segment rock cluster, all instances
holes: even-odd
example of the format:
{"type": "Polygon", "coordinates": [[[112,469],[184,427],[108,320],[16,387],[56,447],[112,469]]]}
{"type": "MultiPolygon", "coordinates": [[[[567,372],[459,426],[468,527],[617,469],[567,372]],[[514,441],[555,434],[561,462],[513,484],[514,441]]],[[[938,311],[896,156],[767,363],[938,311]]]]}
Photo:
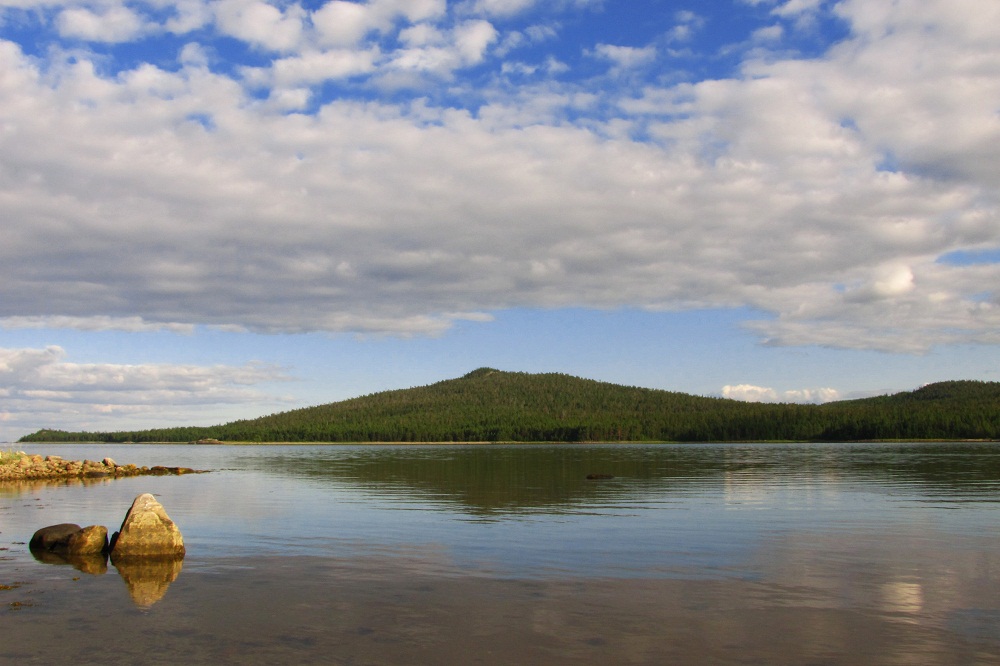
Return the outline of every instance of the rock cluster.
{"type": "Polygon", "coordinates": [[[112,459],[107,457],[100,461],[85,460],[81,461],[71,461],[55,455],[46,456],[26,454],[0,464],[0,481],[10,481],[44,479],[78,478],[123,477],[146,475],[177,475],[197,472],[191,468],[158,466],[150,467],[141,467],[131,464],[119,465],[112,459]]]}
{"type": "Polygon", "coordinates": [[[119,531],[114,533],[109,543],[106,527],[96,525],[83,528],[76,524],[67,523],[44,527],[36,531],[29,542],[29,550],[61,554],[71,557],[101,554],[110,556],[113,563],[118,560],[150,558],[183,558],[185,551],[182,535],[161,504],[152,494],[145,493],[136,497],[126,515],[119,531]]]}
{"type": "Polygon", "coordinates": [[[164,508],[151,494],[145,493],[136,497],[126,515],[119,531],[114,533],[109,543],[106,527],[94,525],[82,528],[78,524],[67,523],[40,528],[31,538],[29,548],[37,560],[53,564],[69,564],[86,573],[99,574],[106,572],[108,556],[127,585],[134,602],[141,606],[148,606],[159,600],[180,572],[182,560],[186,552],[181,533],[164,508]]]}

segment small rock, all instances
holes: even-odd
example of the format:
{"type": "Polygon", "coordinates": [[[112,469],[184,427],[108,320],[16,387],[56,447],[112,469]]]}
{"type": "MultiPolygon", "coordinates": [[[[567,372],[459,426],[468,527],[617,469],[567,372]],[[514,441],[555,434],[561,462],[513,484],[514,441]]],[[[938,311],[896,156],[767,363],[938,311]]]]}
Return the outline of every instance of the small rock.
{"type": "Polygon", "coordinates": [[[102,462],[107,467],[111,467],[113,468],[117,466],[116,462],[113,459],[109,457],[105,457],[102,462]]]}
{"type": "Polygon", "coordinates": [[[65,523],[41,528],[36,531],[29,542],[29,549],[34,550],[53,550],[65,543],[69,536],[81,530],[80,525],[65,523]]]}
{"type": "Polygon", "coordinates": [[[67,540],[67,550],[70,555],[94,555],[108,552],[108,535],[107,528],[103,526],[93,525],[81,529],[69,536],[67,540]]]}

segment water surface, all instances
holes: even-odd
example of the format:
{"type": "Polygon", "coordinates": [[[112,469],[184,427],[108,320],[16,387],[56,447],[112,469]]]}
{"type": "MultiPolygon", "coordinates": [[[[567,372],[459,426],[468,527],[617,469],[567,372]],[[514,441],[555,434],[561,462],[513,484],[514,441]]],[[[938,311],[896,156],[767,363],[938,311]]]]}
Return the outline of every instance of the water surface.
{"type": "Polygon", "coordinates": [[[102,663],[178,663],[491,664],[511,663],[938,664],[1000,663],[1000,448],[995,444],[753,445],[190,446],[110,445],[47,445],[33,450],[73,458],[113,457],[120,463],[179,465],[214,470],[203,475],[0,486],[0,561],[0,612],[0,627],[20,640],[0,644],[0,659],[43,663],[89,653],[102,663]],[[136,494],[155,493],[184,534],[188,554],[178,572],[91,572],[36,562],[24,544],[38,527],[67,521],[117,528],[136,494]]]}

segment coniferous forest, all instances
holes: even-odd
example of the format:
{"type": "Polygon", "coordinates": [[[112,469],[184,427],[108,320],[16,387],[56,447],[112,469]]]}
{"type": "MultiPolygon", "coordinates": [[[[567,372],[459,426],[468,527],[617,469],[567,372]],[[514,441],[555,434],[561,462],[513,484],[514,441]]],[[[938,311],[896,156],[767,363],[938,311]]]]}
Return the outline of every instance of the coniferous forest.
{"type": "Polygon", "coordinates": [[[21,438],[21,442],[183,442],[211,439],[233,442],[462,442],[501,441],[521,442],[708,441],[819,441],[1000,439],[1000,382],[956,381],[934,383],[910,392],[818,405],[753,403],[611,384],[560,374],[532,374],[481,368],[460,378],[415,388],[387,391],[333,403],[206,427],[193,426],[117,432],[71,432],[43,429],[21,438]]]}

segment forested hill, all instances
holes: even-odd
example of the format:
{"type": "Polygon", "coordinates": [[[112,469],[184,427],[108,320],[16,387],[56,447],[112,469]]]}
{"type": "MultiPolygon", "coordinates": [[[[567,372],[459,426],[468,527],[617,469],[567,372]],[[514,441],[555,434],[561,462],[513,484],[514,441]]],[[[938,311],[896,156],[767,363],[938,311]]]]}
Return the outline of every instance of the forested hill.
{"type": "Polygon", "coordinates": [[[25,437],[21,441],[183,442],[209,438],[225,441],[332,442],[561,441],[846,441],[888,439],[1000,439],[1000,382],[954,381],[928,385],[912,392],[818,405],[762,404],[617,385],[560,374],[529,374],[482,368],[462,377],[421,387],[382,392],[348,400],[209,427],[185,427],[127,432],[67,432],[44,429],[25,437]]]}

